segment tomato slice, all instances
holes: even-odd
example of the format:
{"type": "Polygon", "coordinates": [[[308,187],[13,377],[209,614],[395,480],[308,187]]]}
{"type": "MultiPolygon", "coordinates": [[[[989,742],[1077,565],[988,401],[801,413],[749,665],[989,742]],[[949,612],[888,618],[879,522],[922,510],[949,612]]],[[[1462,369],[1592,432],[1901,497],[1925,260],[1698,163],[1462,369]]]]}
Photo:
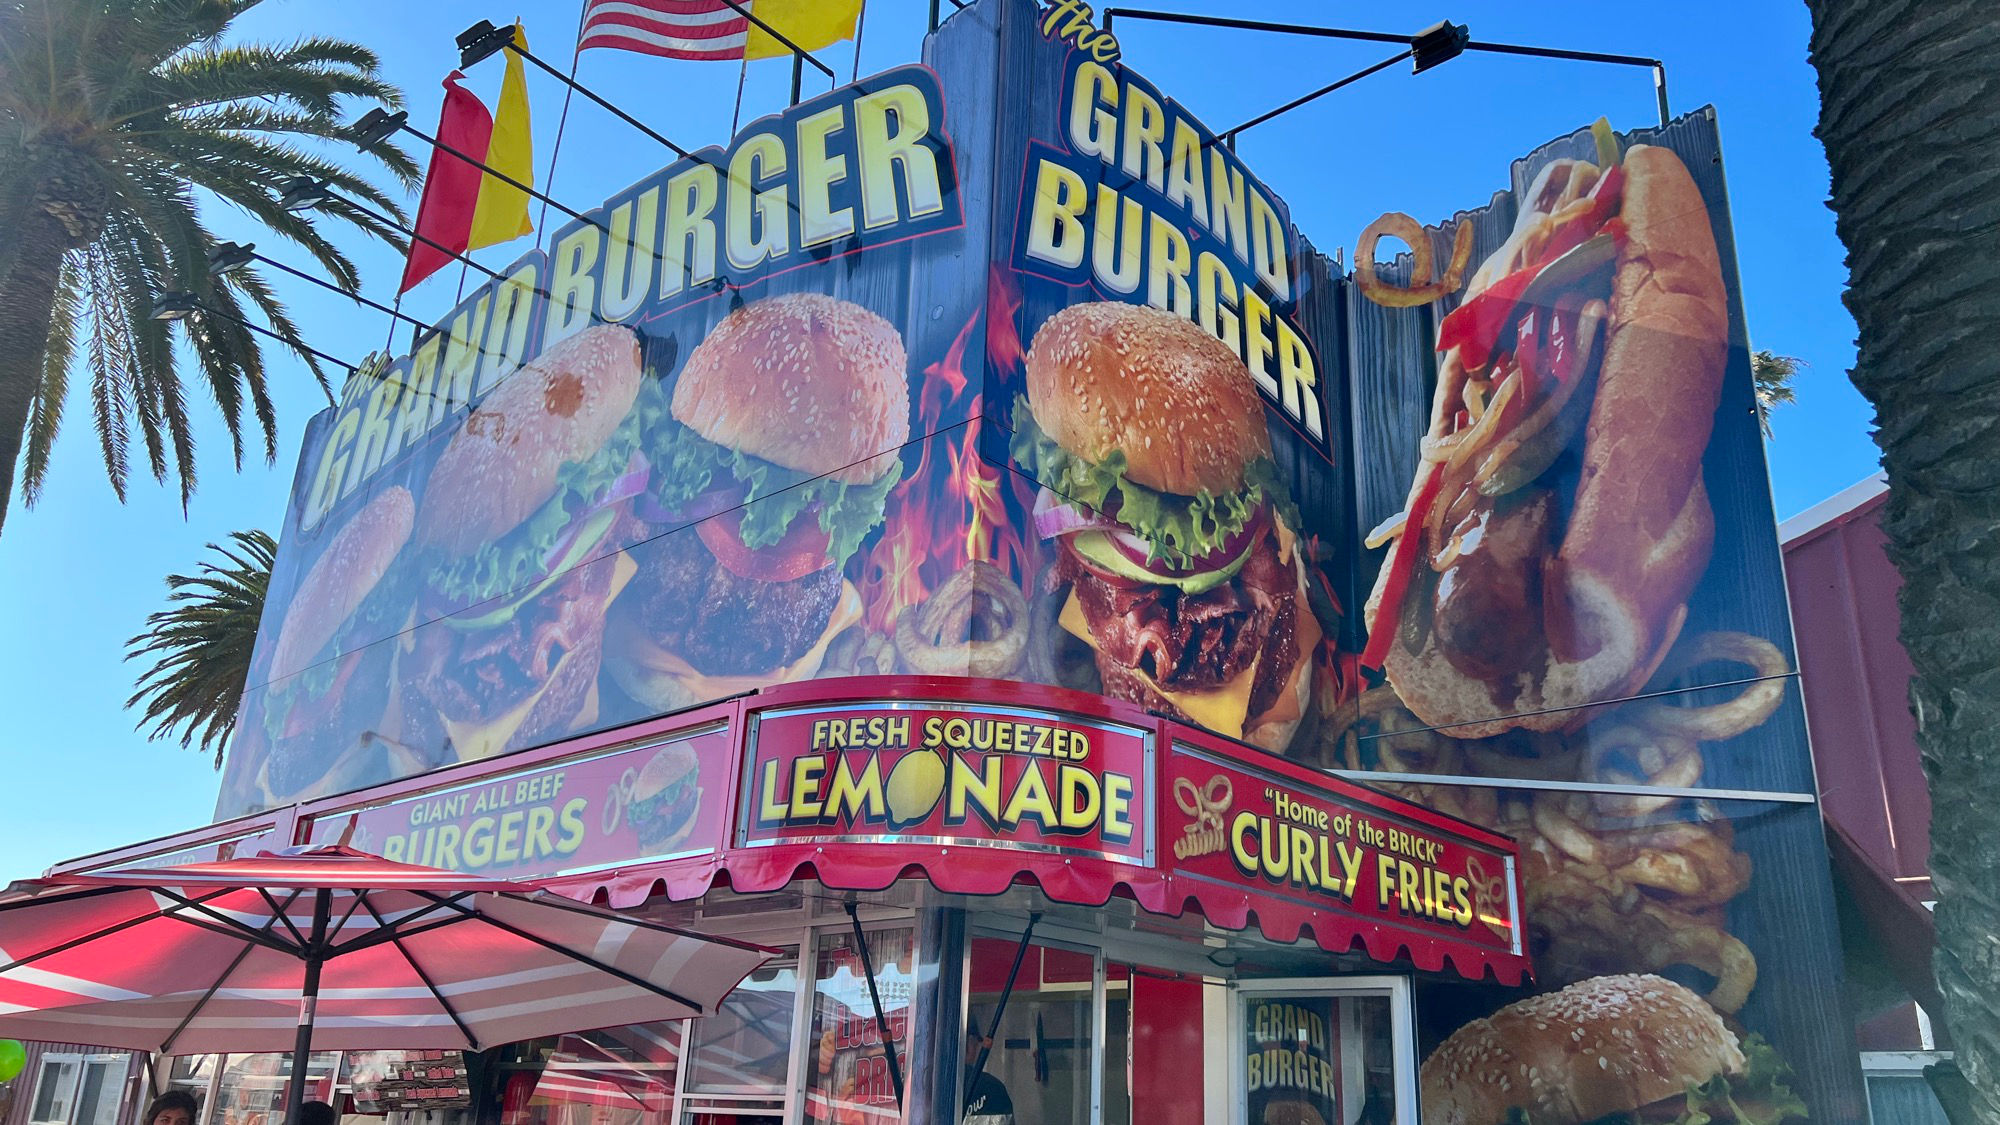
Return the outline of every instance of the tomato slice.
{"type": "Polygon", "coordinates": [[[1438,500],[1444,476],[1441,464],[1433,463],[1428,468],[1429,474],[1410,506],[1404,529],[1384,564],[1390,571],[1377,610],[1375,622],[1359,662],[1364,669],[1378,670],[1383,667],[1401,620],[1404,603],[1409,593],[1416,567],[1422,564],[1420,556],[1423,528],[1431,508],[1438,500]]]}
{"type": "Polygon", "coordinates": [[[738,510],[722,514],[697,524],[697,533],[704,544],[723,567],[739,577],[770,582],[781,582],[799,579],[831,564],[827,551],[830,537],[819,527],[815,512],[809,510],[798,517],[777,543],[765,548],[750,548],[743,543],[741,536],[742,512],[738,510]]]}

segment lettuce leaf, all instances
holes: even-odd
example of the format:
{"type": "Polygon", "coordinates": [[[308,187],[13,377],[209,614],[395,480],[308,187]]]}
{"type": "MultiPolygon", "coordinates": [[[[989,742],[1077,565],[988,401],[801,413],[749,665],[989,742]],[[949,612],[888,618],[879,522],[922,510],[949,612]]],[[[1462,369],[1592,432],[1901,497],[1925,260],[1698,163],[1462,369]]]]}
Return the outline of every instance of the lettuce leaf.
{"type": "Polygon", "coordinates": [[[433,586],[454,605],[471,605],[518,590],[540,579],[545,560],[574,521],[623,474],[640,442],[642,411],[633,411],[598,452],[584,461],[565,463],[559,470],[557,487],[549,500],[513,531],[466,557],[439,560],[432,574],[433,586]]]}
{"type": "Polygon", "coordinates": [[[679,511],[712,488],[735,482],[748,488],[741,504],[740,538],[750,549],[766,548],[778,542],[802,514],[816,508],[818,525],[829,535],[829,554],[837,568],[844,565],[874,528],[883,523],[887,494],[902,479],[900,462],[873,483],[850,484],[830,476],[816,477],[729,449],[700,437],[694,431],[662,414],[650,420],[648,449],[653,458],[653,498],[668,511],[679,511]]]}
{"type": "MultiPolygon", "coordinates": [[[[1688,1085],[1684,1107],[1670,1122],[1664,1115],[1635,1112],[1611,1114],[1585,1125],[1780,1125],[1785,1121],[1810,1119],[1808,1107],[1789,1085],[1793,1073],[1762,1036],[1753,1034],[1740,1043],[1746,1058],[1745,1072],[1735,1076],[1720,1074],[1703,1083],[1688,1085]]],[[[1495,1125],[1538,1125],[1533,1114],[1519,1107],[1509,1109],[1504,1120],[1495,1125]]]]}
{"type": "Polygon", "coordinates": [[[1068,500],[1101,513],[1107,512],[1150,544],[1149,560],[1182,567],[1213,551],[1244,528],[1264,502],[1272,502],[1290,527],[1298,528],[1298,515],[1279,479],[1276,464],[1268,456],[1246,466],[1244,489],[1218,496],[1204,490],[1193,497],[1160,492],[1127,480],[1124,453],[1115,450],[1098,463],[1087,462],[1061,447],[1038,426],[1024,394],[1015,401],[1010,456],[1043,485],[1068,500]]]}

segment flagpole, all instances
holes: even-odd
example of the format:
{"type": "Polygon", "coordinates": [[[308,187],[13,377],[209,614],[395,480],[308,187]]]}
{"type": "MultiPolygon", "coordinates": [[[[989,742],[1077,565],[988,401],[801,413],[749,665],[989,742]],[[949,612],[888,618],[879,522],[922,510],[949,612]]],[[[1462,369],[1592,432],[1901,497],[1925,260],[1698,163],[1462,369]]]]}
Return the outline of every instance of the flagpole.
{"type": "Polygon", "coordinates": [[[737,131],[739,124],[745,86],[747,78],[748,56],[746,47],[739,73],[739,80],[737,88],[730,135],[733,137],[737,131]]]}
{"type": "Polygon", "coordinates": [[[866,9],[866,0],[863,0],[857,18],[854,40],[853,61],[850,77],[850,85],[858,80],[858,74],[861,58],[861,50],[865,31],[866,9]]]}
{"type": "MultiPolygon", "coordinates": [[[[575,77],[580,63],[581,39],[585,24],[590,0],[582,0],[579,6],[579,15],[571,64],[556,135],[551,149],[548,170],[544,178],[544,187],[553,187],[557,159],[566,129],[566,123],[575,89],[575,77]]],[[[536,248],[540,249],[547,229],[546,220],[549,203],[543,200],[536,231],[536,248]]]]}

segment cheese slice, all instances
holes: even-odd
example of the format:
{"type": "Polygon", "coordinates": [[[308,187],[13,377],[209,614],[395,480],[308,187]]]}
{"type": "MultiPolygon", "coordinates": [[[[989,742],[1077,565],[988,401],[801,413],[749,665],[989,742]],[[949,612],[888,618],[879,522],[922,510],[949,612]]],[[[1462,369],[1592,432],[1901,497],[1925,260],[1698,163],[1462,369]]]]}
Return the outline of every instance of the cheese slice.
{"type": "MultiPolygon", "coordinates": [[[[485,720],[459,721],[443,715],[439,716],[450,743],[460,761],[477,760],[495,756],[511,748],[511,741],[555,678],[552,674],[518,705],[497,718],[485,720]]],[[[620,551],[613,562],[613,572],[603,603],[607,609],[637,571],[629,553],[620,551]]],[[[577,717],[579,726],[586,726],[595,722],[598,700],[594,683],[577,717]]],[[[564,660],[572,658],[566,653],[564,660]]]]}
{"type": "Polygon", "coordinates": [[[810,678],[818,673],[833,638],[862,619],[863,605],[858,591],[851,582],[843,581],[840,595],[827,627],[810,648],[791,664],[763,673],[724,675],[701,674],[679,655],[633,633],[622,650],[626,657],[650,671],[671,677],[696,701],[719,699],[777,684],[810,678]]]}
{"type": "MultiPolygon", "coordinates": [[[[1142,670],[1134,668],[1131,673],[1199,725],[1231,738],[1242,739],[1246,721],[1249,697],[1255,680],[1259,660],[1254,660],[1235,676],[1215,688],[1193,692],[1171,692],[1161,688],[1155,680],[1142,670]]],[[[1059,615],[1059,625],[1097,652],[1102,651],[1098,640],[1092,635],[1073,588],[1059,615]]]]}

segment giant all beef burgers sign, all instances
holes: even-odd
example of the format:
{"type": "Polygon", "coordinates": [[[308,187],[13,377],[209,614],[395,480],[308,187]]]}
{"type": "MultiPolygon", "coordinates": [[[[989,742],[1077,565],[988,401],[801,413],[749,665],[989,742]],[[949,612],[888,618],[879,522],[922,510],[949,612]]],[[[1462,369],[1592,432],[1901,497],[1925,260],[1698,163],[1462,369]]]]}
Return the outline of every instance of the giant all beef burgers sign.
{"type": "MultiPolygon", "coordinates": [[[[268,808],[555,742],[780,684],[856,675],[954,676],[1060,686],[1115,698],[1308,767],[1372,771],[1384,787],[1522,842],[1529,943],[1548,986],[1631,972],[1674,975],[1735,1028],[1768,1037],[1817,1111],[1839,1117],[1855,1098],[1838,1019],[1805,981],[1834,970],[1830,915],[1712,111],[1624,134],[1579,106],[1577,129],[1500,168],[1450,170],[1481,206],[1429,227],[1403,214],[1358,217],[1351,272],[1294,229],[1286,203],[1193,112],[1200,90],[1161,91],[1064,7],[1054,20],[1028,0],[982,0],[931,38],[926,57],[754,122],[736,137],[637,180],[459,302],[407,355],[355,376],[307,432],[218,814],[268,808]]],[[[862,831],[1121,854],[1116,739],[1075,760],[1011,751],[972,787],[906,826],[888,802],[892,782],[956,770],[917,724],[907,745],[827,745],[759,763],[744,845],[862,831]],[[883,818],[830,827],[809,810],[839,783],[844,801],[880,781],[883,818]]],[[[1413,867],[1348,869],[1335,834],[1286,815],[1274,786],[1230,776],[1234,812],[1272,820],[1194,858],[1219,868],[1251,854],[1276,894],[1379,893],[1389,883],[1436,922],[1484,933],[1480,873],[1377,850],[1413,867]]],[[[533,845],[571,840],[555,803],[533,845]]],[[[599,816],[623,772],[588,790],[599,816]]]]}

